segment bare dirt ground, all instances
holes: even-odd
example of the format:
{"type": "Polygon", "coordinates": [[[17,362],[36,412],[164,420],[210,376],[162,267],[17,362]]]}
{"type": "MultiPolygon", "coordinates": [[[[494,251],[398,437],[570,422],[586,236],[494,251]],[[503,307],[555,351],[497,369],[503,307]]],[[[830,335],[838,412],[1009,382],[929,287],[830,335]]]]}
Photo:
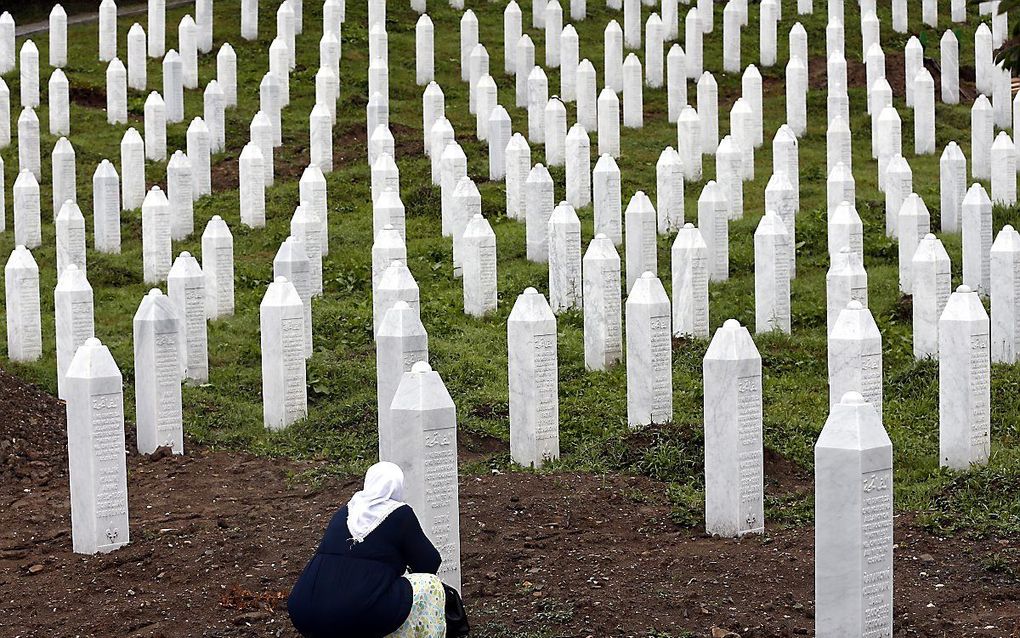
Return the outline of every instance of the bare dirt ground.
{"type": "MultiPolygon", "coordinates": [[[[185,457],[128,455],[132,543],[113,554],[87,557],[71,554],[65,426],[62,403],[0,370],[0,633],[4,636],[292,636],[283,601],[332,514],[358,486],[358,479],[336,480],[314,489],[294,478],[315,465],[191,447],[185,457]]],[[[461,477],[464,594],[477,635],[484,636],[699,636],[788,636],[813,634],[813,529],[770,530],[763,539],[719,540],[671,522],[664,484],[642,477],[512,473],[461,477]]],[[[1020,539],[936,539],[921,529],[910,514],[902,514],[895,526],[895,632],[897,636],[1020,636],[1020,539]]],[[[810,488],[810,478],[779,457],[770,456],[773,495],[810,488]]],[[[475,459],[499,446],[498,442],[463,436],[462,457],[475,459]]],[[[133,448],[133,426],[128,425],[129,450],[133,448]]]]}

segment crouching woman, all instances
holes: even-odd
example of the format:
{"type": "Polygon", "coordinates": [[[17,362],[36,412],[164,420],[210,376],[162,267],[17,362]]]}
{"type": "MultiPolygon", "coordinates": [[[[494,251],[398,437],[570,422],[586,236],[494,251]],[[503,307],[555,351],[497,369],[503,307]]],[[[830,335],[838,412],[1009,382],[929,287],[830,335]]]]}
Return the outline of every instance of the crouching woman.
{"type": "Polygon", "coordinates": [[[446,636],[445,595],[442,583],[436,575],[441,562],[440,554],[426,536],[412,508],[403,502],[403,473],[396,464],[381,461],[366,472],[364,488],[333,516],[314,556],[304,569],[288,599],[288,610],[294,627],[306,638],[442,638],[446,636]]]}

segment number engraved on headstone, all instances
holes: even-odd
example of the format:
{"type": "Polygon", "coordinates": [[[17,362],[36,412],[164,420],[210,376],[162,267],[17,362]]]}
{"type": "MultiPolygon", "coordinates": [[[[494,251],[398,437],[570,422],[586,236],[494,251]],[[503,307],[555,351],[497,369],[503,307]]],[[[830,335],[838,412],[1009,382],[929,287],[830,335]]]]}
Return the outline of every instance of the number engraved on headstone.
{"type": "Polygon", "coordinates": [[[876,410],[881,408],[882,404],[883,390],[882,381],[881,352],[862,354],[860,363],[861,367],[861,392],[864,397],[876,410]]]}
{"type": "Polygon", "coordinates": [[[218,311],[232,311],[233,307],[233,248],[231,244],[225,243],[215,247],[215,257],[216,303],[218,311]]]}
{"type": "Polygon", "coordinates": [[[185,290],[185,316],[187,340],[187,366],[189,370],[189,376],[199,373],[200,369],[204,370],[205,366],[203,364],[207,357],[207,337],[205,329],[204,290],[202,283],[197,283],[188,286],[185,290]]]}
{"type": "MultiPolygon", "coordinates": [[[[90,399],[92,436],[92,452],[96,472],[94,480],[95,513],[96,519],[126,515],[127,498],[122,485],[124,469],[124,443],[122,395],[118,393],[92,395],[90,399]]],[[[103,524],[97,522],[97,528],[105,528],[103,524]]]]}
{"type": "Polygon", "coordinates": [[[427,362],[428,356],[427,350],[423,349],[413,349],[404,352],[402,356],[402,372],[409,372],[414,364],[420,362],[427,362]]]}
{"type": "Polygon", "coordinates": [[[893,502],[892,493],[892,469],[862,473],[861,494],[862,509],[861,517],[862,567],[862,636],[866,638],[885,638],[892,635],[891,627],[892,583],[893,502]]]}
{"type": "Polygon", "coordinates": [[[707,305],[708,297],[708,265],[706,256],[700,255],[694,255],[691,260],[691,270],[693,302],[691,310],[693,315],[692,330],[695,335],[708,335],[708,318],[709,310],[707,305]]]}
{"type": "Polygon", "coordinates": [[[72,339],[72,352],[86,340],[94,335],[93,304],[91,300],[72,301],[71,308],[72,323],[71,327],[72,339]]]}
{"type": "Polygon", "coordinates": [[[640,271],[642,271],[635,274],[639,276],[645,271],[656,272],[657,242],[656,244],[657,226],[657,221],[654,215],[648,215],[642,222],[641,236],[643,240],[640,249],[641,262],[640,271]]]}
{"type": "Polygon", "coordinates": [[[714,271],[717,276],[721,278],[726,278],[728,274],[729,248],[728,227],[728,219],[724,211],[715,210],[713,215],[714,219],[713,230],[713,244],[710,248],[715,256],[714,271]]]}
{"type": "Polygon", "coordinates": [[[535,430],[534,434],[536,441],[547,440],[558,440],[558,378],[556,333],[550,334],[538,334],[534,336],[534,348],[535,430]]]}
{"type": "Polygon", "coordinates": [[[775,242],[774,268],[775,276],[775,304],[774,308],[776,327],[783,325],[783,319],[790,316],[790,245],[787,238],[776,237],[775,242]]]}
{"type": "Polygon", "coordinates": [[[459,524],[455,519],[457,511],[457,466],[456,433],[455,427],[424,432],[424,453],[423,464],[424,472],[427,531],[430,539],[439,551],[442,559],[440,574],[455,572],[459,569],[460,562],[459,551],[459,539],[456,535],[459,530],[459,524]]]}
{"type": "Polygon", "coordinates": [[[744,529],[755,529],[762,526],[763,473],[762,404],[761,375],[755,375],[737,378],[737,432],[739,475],[740,521],[744,529]]]}
{"type": "Polygon", "coordinates": [[[305,416],[305,376],[304,372],[305,360],[304,317],[299,318],[283,318],[281,322],[282,326],[282,357],[284,369],[284,404],[287,423],[305,416]]]}
{"type": "Polygon", "coordinates": [[[486,307],[494,307],[497,302],[496,257],[496,249],[495,245],[480,245],[478,252],[478,256],[480,269],[479,274],[481,290],[483,294],[483,305],[486,307]]]}
{"type": "Polygon", "coordinates": [[[671,353],[672,340],[669,314],[650,317],[650,335],[652,378],[652,398],[651,415],[653,421],[661,423],[672,419],[672,398],[671,353]]]}
{"type": "Polygon", "coordinates": [[[970,442],[972,449],[972,458],[983,458],[987,456],[989,444],[990,400],[990,363],[988,347],[988,333],[984,333],[970,336],[969,391],[971,401],[970,420],[970,442]]]}
{"type": "Polygon", "coordinates": [[[180,427],[181,417],[180,383],[178,363],[178,337],[177,332],[155,333],[154,344],[154,365],[157,396],[156,415],[156,426],[157,432],[175,431],[180,427]]]}
{"type": "Polygon", "coordinates": [[[37,273],[22,279],[19,293],[20,317],[23,325],[22,344],[23,352],[30,353],[40,352],[42,347],[40,324],[40,301],[38,292],[39,280],[37,273]]]}
{"type": "Polygon", "coordinates": [[[951,272],[947,271],[936,272],[935,279],[935,291],[936,309],[935,314],[936,318],[940,316],[945,307],[951,293],[951,272]]]}
{"type": "Polygon", "coordinates": [[[622,355],[621,297],[619,292],[621,287],[621,275],[618,267],[610,266],[603,269],[602,273],[603,279],[603,291],[605,306],[605,353],[607,361],[619,359],[622,355]]]}

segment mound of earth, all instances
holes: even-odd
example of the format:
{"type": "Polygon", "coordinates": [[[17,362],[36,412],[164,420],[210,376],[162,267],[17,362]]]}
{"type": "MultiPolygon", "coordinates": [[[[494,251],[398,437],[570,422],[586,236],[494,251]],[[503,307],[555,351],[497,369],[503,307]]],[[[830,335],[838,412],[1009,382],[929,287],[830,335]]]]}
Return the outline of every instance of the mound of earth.
{"type": "MultiPolygon", "coordinates": [[[[358,488],[359,479],[334,480],[312,488],[298,478],[316,464],[189,447],[185,456],[135,454],[130,424],[128,451],[131,545],[110,554],[87,557],[71,553],[65,424],[62,403],[0,370],[0,615],[6,636],[296,636],[287,619],[284,599],[333,512],[358,488]]],[[[672,522],[664,484],[643,477],[520,473],[462,476],[460,484],[464,593],[476,636],[489,638],[529,635],[573,637],[638,636],[787,636],[813,634],[813,530],[809,527],[772,531],[763,537],[724,541],[672,522]]],[[[895,527],[895,628],[897,636],[1020,636],[1020,566],[1002,556],[1016,557],[1016,539],[933,538],[916,525],[911,515],[899,515],[895,527]]],[[[811,487],[809,478],[775,457],[784,479],[768,486],[773,496],[811,487]]]]}

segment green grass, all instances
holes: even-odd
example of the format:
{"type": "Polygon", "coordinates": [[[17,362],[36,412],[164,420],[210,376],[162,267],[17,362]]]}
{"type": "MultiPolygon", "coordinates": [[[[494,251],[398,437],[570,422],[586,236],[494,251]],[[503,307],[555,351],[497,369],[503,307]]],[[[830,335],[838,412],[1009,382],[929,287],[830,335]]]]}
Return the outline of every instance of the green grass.
{"type": "MultiPolygon", "coordinates": [[[[185,420],[190,443],[327,462],[323,469],[300,478],[308,480],[363,470],[376,457],[374,347],[371,336],[370,252],[372,225],[367,162],[361,159],[328,174],[331,250],[324,264],[324,296],[314,304],[315,352],[308,366],[310,411],[308,419],[274,435],[262,427],[258,305],[272,274],[272,257],[287,234],[298,195],[297,180],[281,181],[267,192],[267,228],[247,231],[239,223],[237,191],[220,192],[196,202],[196,235],[173,248],[200,254],[200,231],[214,213],[225,217],[235,238],[236,315],[209,325],[210,383],[185,389],[185,420]]],[[[903,509],[924,511],[924,520],[935,532],[1020,533],[1020,368],[995,365],[992,375],[992,454],[989,466],[955,474],[938,468],[938,364],[912,359],[910,318],[900,311],[895,245],[884,236],[884,204],[876,188],[863,89],[850,89],[858,207],[865,225],[871,308],[884,337],[885,423],[894,443],[897,504],[903,509]]],[[[450,241],[441,237],[437,189],[429,184],[427,158],[405,154],[397,158],[407,212],[408,264],[421,287],[421,317],[430,334],[431,364],[440,371],[456,403],[460,430],[508,440],[505,321],[516,296],[528,285],[547,290],[547,267],[525,261],[524,225],[505,218],[503,184],[487,182],[486,147],[473,139],[474,118],[467,113],[467,86],[459,80],[459,14],[440,1],[429,12],[436,25],[436,66],[451,119],[483,196],[483,210],[496,232],[499,249],[499,310],[481,321],[463,315],[461,283],[452,277],[450,241]]],[[[625,366],[598,373],[584,370],[582,315],[568,312],[558,318],[562,457],[551,469],[640,473],[668,482],[676,520],[693,526],[702,520],[702,363],[706,341],[679,341],[674,350],[674,424],[632,435],[626,427],[625,366]]],[[[755,338],[764,362],[765,444],[806,469],[812,466],[812,447],[828,414],[825,324],[825,94],[814,90],[809,97],[809,128],[800,145],[802,207],[798,220],[798,276],[792,287],[793,336],[769,335],[755,338]]],[[[756,181],[745,184],[745,216],[731,225],[731,279],[710,289],[712,331],[729,317],[753,325],[753,231],[760,217],[771,164],[771,138],[785,119],[784,69],[795,8],[787,6],[780,28],[779,64],[765,70],[765,146],[756,152],[756,181]]],[[[97,334],[111,349],[124,374],[129,421],[133,411],[131,319],[143,294],[139,211],[124,213],[122,255],[89,254],[88,272],[95,291],[97,334]]],[[[256,107],[276,15],[264,5],[258,43],[239,38],[238,0],[216,0],[216,42],[231,41],[238,56],[238,108],[227,111],[227,149],[213,161],[235,163],[256,107]]],[[[321,27],[319,3],[308,1],[289,107],[284,114],[284,147],[277,152],[277,171],[298,174],[307,163],[307,138],[321,27]]],[[[391,101],[389,118],[411,137],[421,135],[421,89],[414,84],[414,14],[405,3],[391,3],[388,14],[391,101]]],[[[676,128],[667,122],[665,91],[645,89],[646,128],[623,131],[621,167],[625,201],[635,190],[655,191],[655,162],[662,148],[676,144],[676,128]]],[[[334,140],[349,140],[364,126],[367,83],[367,36],[364,4],[350,2],[344,32],[341,94],[334,140]]],[[[91,174],[102,158],[119,162],[119,141],[126,127],[107,125],[104,111],[72,104],[72,141],[77,152],[78,194],[91,233],[91,174]]],[[[22,377],[56,391],[52,291],[55,284],[54,232],[49,207],[50,165],[43,160],[44,246],[34,252],[41,269],[45,357],[32,365],[5,364],[22,377]]],[[[97,25],[70,27],[68,76],[72,87],[105,90],[105,68],[97,62],[97,25]]],[[[502,4],[473,3],[503,104],[513,104],[513,81],[502,74],[502,4]]],[[[915,187],[938,220],[938,156],[912,157],[912,114],[898,101],[915,187]]],[[[591,1],[587,20],[578,24],[582,55],[601,68],[603,28],[613,13],[591,1]]],[[[968,108],[937,105],[938,148],[954,138],[969,152],[968,108]]],[[[769,525],[811,522],[810,499],[769,499],[769,525]]],[[[201,114],[201,92],[186,94],[186,122],[168,127],[168,149],[183,148],[187,121],[201,114]]],[[[804,19],[811,57],[824,55],[824,7],[804,19]]],[[[721,131],[728,131],[728,110],[739,91],[740,78],[719,73],[721,131]]],[[[856,15],[848,11],[846,55],[859,60],[860,38],[856,15]]],[[[718,32],[706,41],[706,68],[721,69],[721,38],[718,32]]],[[[756,16],[743,37],[743,63],[757,60],[756,16]]],[[[957,25],[964,63],[973,59],[973,27],[957,25]]],[[[659,237],[659,272],[668,288],[670,237],[659,237]]],[[[890,53],[906,41],[890,30],[888,10],[883,9],[883,44],[890,53]]],[[[462,471],[509,469],[508,454],[467,466],[462,471]]],[[[960,235],[943,235],[954,264],[955,284],[960,276],[960,235]]],[[[16,174],[17,147],[3,149],[8,192],[16,174]]],[[[176,45],[176,26],[185,11],[172,10],[167,17],[168,48],[176,45]]],[[[201,57],[200,85],[215,77],[215,54],[201,57]]],[[[686,185],[687,216],[693,218],[702,183],[686,185]]],[[[994,228],[1020,220],[1016,209],[995,209],[994,228]]],[[[39,111],[44,159],[56,140],[47,134],[46,106],[39,111]]],[[[524,22],[543,60],[542,37],[530,27],[530,3],[523,3],[524,22]]],[[[164,163],[147,163],[148,184],[165,179],[164,163]]],[[[38,37],[45,104],[47,37],[38,37]]],[[[162,87],[160,64],[148,62],[149,87],[162,87]]],[[[579,210],[585,239],[592,237],[592,210],[579,210]]],[[[141,116],[144,94],[131,92],[130,113],[141,116]]],[[[0,255],[14,249],[11,229],[0,236],[0,255]]],[[[516,131],[527,125],[522,109],[509,108],[516,131]]],[[[933,56],[941,30],[921,33],[933,56]]],[[[119,21],[121,52],[132,19],[119,21]]],[[[17,103],[18,77],[10,73],[6,79],[17,103]]],[[[558,94],[558,72],[550,72],[550,93],[558,94]]],[[[714,176],[713,158],[705,156],[705,177],[714,176]]],[[[556,169],[557,194],[563,196],[562,169],[556,169]]],[[[533,161],[544,161],[540,146],[534,147],[533,161]]]]}

